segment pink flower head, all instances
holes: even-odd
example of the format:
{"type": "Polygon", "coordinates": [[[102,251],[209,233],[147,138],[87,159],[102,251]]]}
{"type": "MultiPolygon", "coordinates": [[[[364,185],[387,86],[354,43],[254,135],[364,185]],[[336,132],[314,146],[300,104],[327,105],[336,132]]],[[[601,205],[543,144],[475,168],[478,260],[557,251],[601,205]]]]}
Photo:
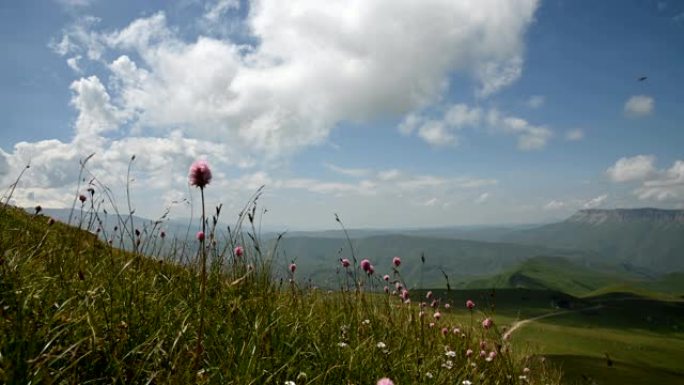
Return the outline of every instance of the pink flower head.
{"type": "Polygon", "coordinates": [[[435,325],[435,323],[434,322],[430,322],[428,326],[429,328],[433,328],[435,325]]]}
{"type": "Polygon", "coordinates": [[[409,299],[409,294],[408,290],[405,290],[405,289],[401,291],[401,298],[405,301],[409,299]]]}
{"type": "Polygon", "coordinates": [[[205,237],[205,236],[204,232],[200,231],[196,233],[196,236],[197,240],[201,242],[204,241],[205,237]]]}
{"type": "Polygon", "coordinates": [[[475,307],[475,303],[471,300],[467,300],[466,303],[466,307],[470,310],[471,310],[475,307]]]}
{"type": "Polygon", "coordinates": [[[348,268],[349,267],[351,263],[350,263],[349,259],[346,258],[342,258],[344,259],[341,259],[341,263],[344,268],[348,268]]]}
{"type": "Polygon", "coordinates": [[[196,160],[191,166],[189,172],[189,183],[193,186],[203,188],[211,182],[212,174],[210,168],[208,164],[205,160],[196,160]]]}
{"type": "Polygon", "coordinates": [[[434,296],[433,295],[432,291],[428,291],[426,294],[426,299],[430,299],[434,296]]]}
{"type": "Polygon", "coordinates": [[[375,270],[373,265],[371,264],[368,270],[368,274],[370,275],[374,274],[374,272],[375,270]]]}
{"type": "Polygon", "coordinates": [[[51,216],[48,220],[48,225],[51,226],[55,223],[55,221],[51,216]]]}
{"type": "Polygon", "coordinates": [[[295,263],[291,263],[289,266],[289,270],[294,274],[296,270],[296,265],[295,263]]]}
{"type": "Polygon", "coordinates": [[[396,268],[397,267],[400,266],[401,262],[401,261],[400,257],[396,256],[392,259],[392,262],[396,268]]]}
{"type": "Polygon", "coordinates": [[[486,341],[480,341],[480,344],[479,345],[481,350],[485,350],[487,346],[486,341]]]}
{"type": "Polygon", "coordinates": [[[468,357],[472,356],[473,352],[473,350],[471,349],[467,349],[466,353],[466,357],[468,357]]]}
{"type": "Polygon", "coordinates": [[[523,373],[528,374],[530,371],[531,370],[527,367],[526,367],[523,369],[523,373]]]}
{"type": "Polygon", "coordinates": [[[450,307],[450,305],[451,304],[448,303],[444,304],[444,308],[447,309],[451,308],[450,307]]]}
{"type": "Polygon", "coordinates": [[[378,380],[377,385],[394,385],[394,382],[388,378],[380,378],[382,379],[378,380]]]}
{"type": "Polygon", "coordinates": [[[240,257],[242,257],[244,253],[244,250],[242,246],[237,246],[234,248],[234,252],[235,256],[240,257]]]}
{"type": "Polygon", "coordinates": [[[383,278],[383,280],[388,281],[389,281],[390,277],[389,275],[384,275],[383,278]]]}
{"type": "Polygon", "coordinates": [[[486,357],[487,354],[485,350],[481,350],[480,353],[480,357],[486,357]]]}
{"type": "Polygon", "coordinates": [[[433,316],[436,320],[439,320],[441,317],[441,313],[438,311],[434,313],[433,316]]]}
{"type": "Polygon", "coordinates": [[[444,327],[443,327],[441,331],[443,336],[447,336],[447,335],[449,332],[448,328],[444,327]]]}
{"type": "Polygon", "coordinates": [[[81,194],[80,196],[79,194],[79,200],[81,203],[85,203],[86,199],[87,199],[85,195],[81,194]]]}
{"type": "Polygon", "coordinates": [[[371,266],[371,262],[367,259],[363,259],[360,264],[361,267],[363,271],[368,272],[370,271],[371,266]]]}
{"type": "Polygon", "coordinates": [[[395,285],[395,287],[397,291],[401,291],[403,287],[401,283],[400,282],[396,282],[395,285]]]}
{"type": "Polygon", "coordinates": [[[489,319],[491,318],[486,318],[486,319],[482,321],[482,325],[484,329],[489,329],[491,328],[493,324],[493,320],[489,319]]]}
{"type": "Polygon", "coordinates": [[[384,292],[388,294],[389,292],[389,288],[388,286],[384,286],[384,292]]]}

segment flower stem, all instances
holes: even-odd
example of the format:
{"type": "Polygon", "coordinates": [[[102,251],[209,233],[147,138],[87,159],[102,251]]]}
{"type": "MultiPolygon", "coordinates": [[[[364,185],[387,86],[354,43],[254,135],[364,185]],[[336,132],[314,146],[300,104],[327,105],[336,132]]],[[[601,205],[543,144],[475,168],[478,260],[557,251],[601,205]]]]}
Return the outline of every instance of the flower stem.
{"type": "MultiPolygon", "coordinates": [[[[203,350],[202,346],[204,327],[204,310],[206,293],[206,263],[205,242],[205,238],[201,238],[200,243],[201,274],[200,281],[200,321],[198,333],[198,338],[196,352],[196,362],[199,364],[203,350]]],[[[205,234],[205,203],[203,187],[200,187],[202,208],[202,214],[201,218],[202,222],[202,233],[205,234]]]]}

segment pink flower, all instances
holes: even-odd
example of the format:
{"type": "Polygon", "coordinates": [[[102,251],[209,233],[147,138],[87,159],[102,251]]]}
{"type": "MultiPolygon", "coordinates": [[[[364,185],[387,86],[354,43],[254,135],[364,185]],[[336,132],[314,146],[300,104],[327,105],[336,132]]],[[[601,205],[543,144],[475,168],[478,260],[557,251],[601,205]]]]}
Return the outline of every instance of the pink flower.
{"type": "Polygon", "coordinates": [[[426,294],[426,299],[430,299],[434,296],[433,295],[432,291],[428,291],[426,294]]]}
{"type": "Polygon", "coordinates": [[[480,357],[486,357],[487,353],[485,352],[487,351],[481,350],[480,355],[480,357]]]}
{"type": "Polygon", "coordinates": [[[384,275],[383,278],[383,280],[388,281],[389,281],[390,277],[389,275],[384,275]]]}
{"type": "Polygon", "coordinates": [[[388,378],[381,378],[377,383],[376,385],[394,385],[394,382],[388,378]]]}
{"type": "Polygon", "coordinates": [[[389,292],[389,288],[388,286],[384,286],[384,292],[388,294],[389,292]]]}
{"type": "Polygon", "coordinates": [[[468,349],[466,352],[466,357],[468,357],[472,356],[473,352],[473,350],[472,349],[468,349]]]}
{"type": "Polygon", "coordinates": [[[485,350],[487,346],[486,341],[480,341],[480,345],[479,345],[481,350],[485,350]]]}
{"type": "Polygon", "coordinates": [[[368,274],[370,275],[374,274],[374,266],[371,264],[368,270],[368,274]]]}
{"type": "Polygon", "coordinates": [[[295,263],[291,263],[289,266],[289,270],[294,274],[296,270],[296,265],[295,263]]]}
{"type": "Polygon", "coordinates": [[[441,313],[438,311],[434,313],[433,316],[436,320],[439,320],[441,317],[441,313]]]}
{"type": "Polygon", "coordinates": [[[530,371],[531,370],[527,367],[526,367],[523,369],[523,373],[528,374],[530,371]]]}
{"type": "Polygon", "coordinates": [[[395,285],[395,287],[397,291],[401,291],[403,287],[401,283],[400,282],[396,282],[395,285]]]}
{"type": "Polygon", "coordinates": [[[201,242],[204,241],[205,237],[205,236],[204,232],[200,231],[196,233],[196,236],[197,240],[201,242]]]}
{"type": "Polygon", "coordinates": [[[204,188],[208,184],[209,184],[212,178],[212,174],[210,168],[208,164],[205,160],[196,160],[191,166],[189,172],[189,183],[193,186],[204,188]]]}
{"type": "Polygon", "coordinates": [[[367,259],[363,259],[360,263],[360,265],[363,271],[368,272],[370,271],[371,266],[371,262],[367,259]]]}
{"type": "Polygon", "coordinates": [[[48,220],[48,225],[51,226],[55,223],[55,221],[51,216],[48,220]]]}
{"type": "Polygon", "coordinates": [[[493,324],[493,320],[489,319],[491,318],[486,318],[486,319],[482,321],[482,324],[483,328],[488,329],[490,329],[491,328],[493,324]]]}
{"type": "Polygon", "coordinates": [[[428,326],[430,327],[428,328],[432,328],[436,325],[435,324],[434,322],[430,322],[428,326]]]}
{"type": "Polygon", "coordinates": [[[344,268],[348,268],[349,267],[351,263],[350,263],[349,259],[346,258],[342,258],[344,259],[341,259],[341,263],[344,268]]]}
{"type": "Polygon", "coordinates": [[[446,336],[449,332],[448,328],[444,327],[443,327],[441,331],[443,336],[446,336]]]}
{"type": "Polygon", "coordinates": [[[466,307],[470,310],[471,310],[475,307],[475,303],[471,300],[467,300],[466,303],[466,307]]]}
{"type": "Polygon", "coordinates": [[[396,256],[392,259],[392,262],[396,268],[397,267],[400,266],[401,262],[401,261],[400,257],[396,256]]]}
{"type": "Polygon", "coordinates": [[[244,253],[244,250],[242,246],[237,246],[234,248],[234,252],[235,256],[240,257],[242,257],[244,253]]]}
{"type": "Polygon", "coordinates": [[[79,194],[79,200],[81,203],[85,203],[86,199],[87,199],[85,195],[81,194],[80,196],[79,194]]]}
{"type": "Polygon", "coordinates": [[[405,301],[409,299],[409,294],[408,290],[405,290],[405,289],[401,291],[401,298],[405,301]]]}
{"type": "Polygon", "coordinates": [[[447,302],[444,306],[445,309],[449,309],[450,308],[450,304],[448,303],[447,302]]]}

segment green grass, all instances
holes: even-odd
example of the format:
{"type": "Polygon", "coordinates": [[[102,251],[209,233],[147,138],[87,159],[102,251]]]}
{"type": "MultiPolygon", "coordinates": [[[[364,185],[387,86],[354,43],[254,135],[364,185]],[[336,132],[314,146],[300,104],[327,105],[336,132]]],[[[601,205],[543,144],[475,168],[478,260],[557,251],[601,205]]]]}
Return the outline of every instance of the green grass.
{"type": "MultiPolygon", "coordinates": [[[[383,377],[390,377],[397,384],[452,384],[467,379],[486,384],[514,384],[525,366],[533,368],[529,376],[535,383],[558,383],[559,372],[517,351],[516,347],[501,339],[499,329],[484,330],[480,325],[484,313],[475,312],[473,328],[460,324],[460,317],[471,315],[462,308],[452,307],[441,320],[435,321],[429,308],[421,318],[416,296],[413,304],[405,304],[396,296],[369,293],[369,281],[359,275],[360,291],[332,292],[318,290],[277,268],[276,256],[256,243],[237,237],[207,247],[210,258],[205,307],[201,307],[200,282],[197,263],[179,264],[179,247],[161,247],[170,240],[142,231],[139,250],[172,250],[170,254],[147,257],[113,248],[102,240],[126,238],[134,229],[121,229],[115,234],[93,234],[58,223],[49,226],[46,217],[29,215],[17,209],[0,206],[0,382],[14,384],[39,383],[162,383],[281,384],[288,380],[301,384],[371,384],[383,377]],[[478,357],[465,358],[467,348],[479,352],[483,340],[486,352],[497,351],[496,358],[490,362],[478,357]],[[231,251],[237,242],[245,246],[245,256],[238,258],[231,251]],[[204,337],[198,345],[199,325],[201,315],[205,319],[204,337]],[[441,333],[458,325],[462,334],[441,333]]],[[[200,245],[196,241],[184,248],[193,252],[187,260],[192,262],[200,245]]]]}
{"type": "MultiPolygon", "coordinates": [[[[446,291],[433,290],[434,294],[438,295],[457,306],[462,307],[466,299],[473,299],[479,308],[483,308],[494,318],[501,330],[507,329],[518,321],[547,314],[555,315],[526,323],[511,334],[512,344],[518,353],[528,352],[542,356],[563,369],[563,383],[600,384],[684,383],[684,368],[681,364],[684,360],[684,301],[669,298],[643,297],[633,293],[617,292],[607,292],[596,296],[577,298],[556,291],[523,289],[502,289],[492,290],[475,289],[446,291]]],[[[461,324],[468,325],[469,315],[458,311],[453,315],[461,324]]]]}

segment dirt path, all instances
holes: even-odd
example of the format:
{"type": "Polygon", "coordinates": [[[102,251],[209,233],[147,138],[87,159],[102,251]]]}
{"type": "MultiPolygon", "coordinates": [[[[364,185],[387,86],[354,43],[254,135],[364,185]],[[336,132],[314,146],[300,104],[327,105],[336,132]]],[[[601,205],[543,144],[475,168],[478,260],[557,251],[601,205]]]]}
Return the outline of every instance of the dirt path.
{"type": "Polygon", "coordinates": [[[530,322],[535,321],[542,319],[561,315],[576,312],[588,310],[594,310],[602,308],[604,306],[601,304],[590,307],[573,310],[558,311],[541,315],[527,319],[521,320],[514,323],[512,325],[503,335],[503,339],[508,339],[513,332],[524,325],[530,322]]]}

